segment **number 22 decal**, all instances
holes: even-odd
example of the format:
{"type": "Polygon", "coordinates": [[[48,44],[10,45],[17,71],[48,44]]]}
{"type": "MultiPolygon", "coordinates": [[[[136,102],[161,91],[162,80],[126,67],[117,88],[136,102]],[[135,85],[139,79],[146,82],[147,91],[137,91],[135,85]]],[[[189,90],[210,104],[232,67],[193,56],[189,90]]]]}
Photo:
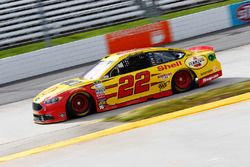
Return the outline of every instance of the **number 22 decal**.
{"type": "Polygon", "coordinates": [[[133,75],[128,75],[123,77],[119,79],[119,84],[121,84],[118,91],[118,98],[121,98],[129,96],[134,94],[138,94],[149,90],[150,74],[150,72],[148,71],[145,71],[138,73],[135,75],[135,79],[133,75]],[[134,81],[135,83],[135,88],[133,88],[134,84],[134,81]],[[136,83],[135,81],[136,80],[136,83]]]}

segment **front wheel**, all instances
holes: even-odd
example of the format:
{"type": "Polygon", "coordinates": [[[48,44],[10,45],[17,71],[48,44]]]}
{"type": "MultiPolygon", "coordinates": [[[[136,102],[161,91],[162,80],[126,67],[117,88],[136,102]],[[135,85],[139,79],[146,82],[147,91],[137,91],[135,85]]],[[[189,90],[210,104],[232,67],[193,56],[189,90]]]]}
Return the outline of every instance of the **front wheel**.
{"type": "Polygon", "coordinates": [[[172,87],[173,91],[177,93],[180,92],[184,92],[190,90],[192,88],[194,81],[192,75],[189,71],[183,70],[179,71],[174,75],[174,76],[172,80],[172,87]]]}
{"type": "Polygon", "coordinates": [[[92,105],[92,101],[90,96],[86,93],[77,93],[75,94],[74,94],[69,98],[67,106],[69,115],[71,117],[80,117],[85,116],[91,113],[92,105]]]}

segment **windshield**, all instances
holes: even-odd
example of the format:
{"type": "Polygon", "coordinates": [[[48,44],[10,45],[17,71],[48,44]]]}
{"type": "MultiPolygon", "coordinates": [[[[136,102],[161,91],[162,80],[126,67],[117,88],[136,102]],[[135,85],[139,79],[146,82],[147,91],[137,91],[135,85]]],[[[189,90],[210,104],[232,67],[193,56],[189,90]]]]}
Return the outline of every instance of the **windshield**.
{"type": "Polygon", "coordinates": [[[114,62],[115,61],[112,61],[108,60],[110,61],[101,61],[96,65],[82,77],[85,79],[96,79],[100,78],[103,73],[110,67],[111,67],[114,62]]]}

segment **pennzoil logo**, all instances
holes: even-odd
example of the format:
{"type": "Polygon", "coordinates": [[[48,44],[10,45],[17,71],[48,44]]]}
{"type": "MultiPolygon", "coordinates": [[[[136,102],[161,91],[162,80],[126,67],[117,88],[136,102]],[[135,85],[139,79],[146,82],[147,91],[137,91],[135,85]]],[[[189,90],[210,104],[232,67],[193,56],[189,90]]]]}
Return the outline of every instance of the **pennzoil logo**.
{"type": "Polygon", "coordinates": [[[190,57],[186,59],[185,64],[189,67],[193,69],[198,69],[202,68],[206,65],[208,61],[207,60],[204,56],[199,55],[199,56],[190,57]]]}

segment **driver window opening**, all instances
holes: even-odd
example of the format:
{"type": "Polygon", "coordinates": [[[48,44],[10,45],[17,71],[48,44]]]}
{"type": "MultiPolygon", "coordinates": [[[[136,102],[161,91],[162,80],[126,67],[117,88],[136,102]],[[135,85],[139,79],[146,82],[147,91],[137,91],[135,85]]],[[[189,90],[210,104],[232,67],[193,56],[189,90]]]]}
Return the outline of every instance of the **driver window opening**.
{"type": "Polygon", "coordinates": [[[137,54],[124,59],[112,69],[109,73],[109,77],[112,77],[128,73],[144,69],[152,66],[152,64],[151,60],[147,55],[143,54],[137,54]]]}

